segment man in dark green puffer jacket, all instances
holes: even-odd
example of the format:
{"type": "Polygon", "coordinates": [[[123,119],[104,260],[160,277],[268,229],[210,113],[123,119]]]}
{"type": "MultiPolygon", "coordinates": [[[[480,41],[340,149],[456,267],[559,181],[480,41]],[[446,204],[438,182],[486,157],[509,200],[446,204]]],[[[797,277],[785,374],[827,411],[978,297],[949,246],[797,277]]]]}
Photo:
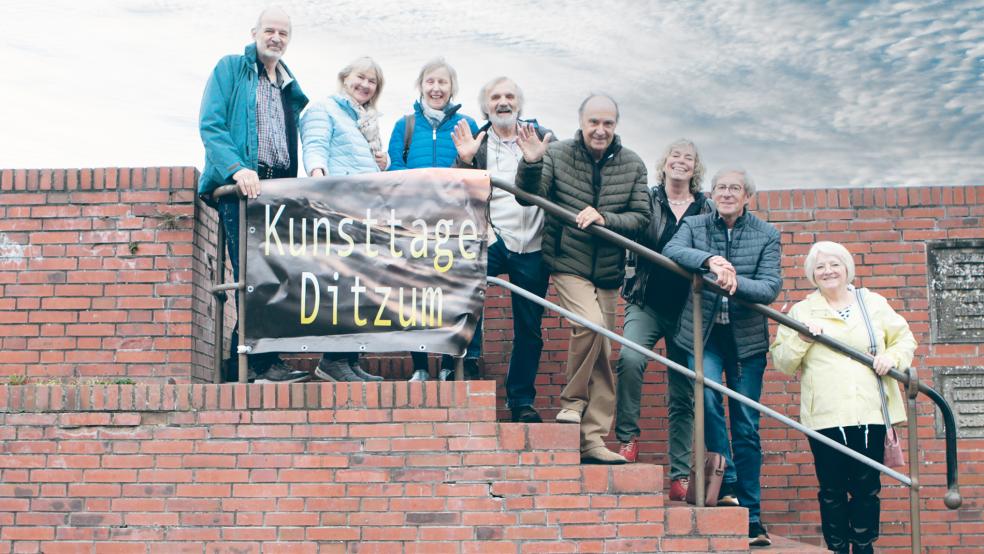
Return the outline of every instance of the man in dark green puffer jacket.
{"type": "MultiPolygon", "coordinates": [[[[548,144],[548,137],[542,140],[530,127],[521,128],[519,142],[523,155],[517,171],[516,184],[524,190],[542,196],[575,213],[577,228],[566,227],[562,221],[547,214],[542,248],[561,306],[600,326],[614,329],[618,290],[624,275],[624,250],[584,231],[589,225],[598,224],[633,239],[648,222],[649,213],[646,166],[638,155],[622,146],[615,130],[619,116],[617,104],[607,95],[590,95],[579,107],[580,128],[574,139],[548,144]]],[[[557,416],[557,422],[579,424],[581,433],[581,456],[584,463],[626,463],[625,458],[605,448],[604,439],[610,432],[615,410],[615,378],[610,362],[611,346],[606,338],[573,322],[566,373],[567,384],[561,394],[561,409],[557,416]]]]}

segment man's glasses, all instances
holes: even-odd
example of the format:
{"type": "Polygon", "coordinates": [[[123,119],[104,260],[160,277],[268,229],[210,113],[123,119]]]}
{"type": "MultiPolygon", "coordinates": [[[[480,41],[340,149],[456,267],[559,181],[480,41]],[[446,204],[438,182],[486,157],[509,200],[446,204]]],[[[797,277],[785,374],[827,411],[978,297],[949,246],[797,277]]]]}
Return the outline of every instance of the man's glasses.
{"type": "Polygon", "coordinates": [[[743,191],[744,187],[741,185],[733,184],[729,185],[725,184],[717,184],[713,189],[714,192],[722,193],[727,191],[733,194],[738,194],[743,191]]]}

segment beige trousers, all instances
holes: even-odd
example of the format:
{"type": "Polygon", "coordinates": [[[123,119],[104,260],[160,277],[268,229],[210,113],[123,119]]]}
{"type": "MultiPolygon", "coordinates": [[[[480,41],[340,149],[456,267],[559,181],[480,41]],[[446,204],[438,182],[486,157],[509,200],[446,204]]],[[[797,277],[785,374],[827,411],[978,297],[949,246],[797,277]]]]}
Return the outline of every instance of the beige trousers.
{"type": "MultiPolygon", "coordinates": [[[[582,413],[580,433],[582,453],[598,446],[605,447],[604,438],[610,433],[615,413],[616,386],[615,376],[610,363],[611,347],[609,339],[574,322],[570,322],[572,326],[566,373],[567,383],[561,394],[561,407],[582,413]]],[[[617,289],[600,289],[584,278],[569,274],[558,273],[551,276],[561,306],[597,325],[610,329],[614,329],[617,303],[617,289]]]]}

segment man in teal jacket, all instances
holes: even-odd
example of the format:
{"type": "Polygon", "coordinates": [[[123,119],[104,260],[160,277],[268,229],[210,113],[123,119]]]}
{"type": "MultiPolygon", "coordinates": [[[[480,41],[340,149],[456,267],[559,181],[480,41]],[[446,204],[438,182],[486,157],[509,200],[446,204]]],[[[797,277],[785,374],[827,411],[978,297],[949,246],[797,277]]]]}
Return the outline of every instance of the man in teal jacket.
{"type": "MultiPolygon", "coordinates": [[[[200,110],[200,132],[206,153],[205,165],[200,178],[198,192],[210,204],[217,205],[235,278],[238,282],[239,228],[238,199],[226,197],[214,200],[211,193],[219,186],[235,183],[246,197],[256,198],[261,192],[261,180],[297,176],[297,128],[299,114],[308,101],[291,73],[281,60],[292,34],[289,16],[280,8],[269,8],[261,13],[252,34],[254,43],[247,46],[243,55],[224,56],[215,67],[206,86],[200,110]]],[[[294,371],[274,353],[249,356],[249,365],[256,382],[295,382],[309,378],[309,373],[294,371]]],[[[237,330],[233,330],[233,350],[237,344],[237,330]]]]}

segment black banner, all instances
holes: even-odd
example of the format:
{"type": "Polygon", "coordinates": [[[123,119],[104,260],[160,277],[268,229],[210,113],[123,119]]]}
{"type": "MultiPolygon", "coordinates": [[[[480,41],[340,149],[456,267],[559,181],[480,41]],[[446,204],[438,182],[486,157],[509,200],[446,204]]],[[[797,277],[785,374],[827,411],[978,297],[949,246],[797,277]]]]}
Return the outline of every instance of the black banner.
{"type": "Polygon", "coordinates": [[[472,170],[424,169],[352,176],[264,181],[261,197],[247,203],[246,342],[253,352],[359,352],[424,351],[462,355],[473,334],[482,308],[486,286],[487,212],[490,184],[487,173],[472,170]]]}

